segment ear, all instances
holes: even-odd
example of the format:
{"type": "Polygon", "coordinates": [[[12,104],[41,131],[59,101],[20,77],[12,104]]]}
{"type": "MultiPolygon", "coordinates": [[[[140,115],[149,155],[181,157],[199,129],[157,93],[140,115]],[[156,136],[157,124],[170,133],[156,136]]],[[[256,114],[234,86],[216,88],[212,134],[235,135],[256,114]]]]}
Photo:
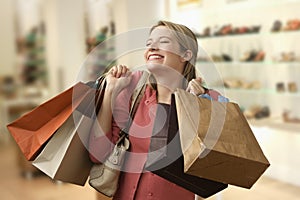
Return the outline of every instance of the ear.
{"type": "Polygon", "coordinates": [[[182,62],[190,61],[191,60],[193,56],[193,52],[190,50],[186,50],[182,56],[181,55],[182,60],[181,58],[182,62]]]}

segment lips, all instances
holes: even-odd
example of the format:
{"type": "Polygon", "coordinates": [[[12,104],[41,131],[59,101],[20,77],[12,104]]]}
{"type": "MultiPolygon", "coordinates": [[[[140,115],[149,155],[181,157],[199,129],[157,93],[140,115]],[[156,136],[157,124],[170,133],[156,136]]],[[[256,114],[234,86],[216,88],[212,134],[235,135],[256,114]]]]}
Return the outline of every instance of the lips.
{"type": "Polygon", "coordinates": [[[148,59],[147,57],[148,61],[153,60],[157,60],[165,58],[164,57],[164,56],[157,54],[150,54],[149,56],[148,54],[148,59]]]}

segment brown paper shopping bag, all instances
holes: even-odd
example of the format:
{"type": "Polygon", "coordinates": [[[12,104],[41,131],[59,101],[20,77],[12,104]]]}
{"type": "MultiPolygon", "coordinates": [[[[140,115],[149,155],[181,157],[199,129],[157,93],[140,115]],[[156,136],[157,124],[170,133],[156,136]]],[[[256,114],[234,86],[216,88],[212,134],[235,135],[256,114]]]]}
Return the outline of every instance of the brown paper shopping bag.
{"type": "Polygon", "coordinates": [[[41,152],[32,163],[36,167],[47,175],[53,179],[75,184],[83,186],[88,178],[92,163],[89,158],[89,154],[87,148],[89,133],[95,119],[87,116],[76,110],[72,114],[61,127],[57,130],[53,136],[45,146],[41,152]]]}
{"type": "Polygon", "coordinates": [[[95,95],[95,91],[89,86],[83,83],[79,82],[72,87],[63,92],[40,105],[31,111],[22,116],[13,122],[7,125],[9,131],[15,140],[27,160],[33,160],[38,154],[43,146],[59,127],[65,122],[72,112],[79,104],[83,105],[83,100],[88,101],[95,95]]]}
{"type": "Polygon", "coordinates": [[[263,153],[248,123],[240,109],[236,103],[223,103],[198,97],[179,89],[174,93],[176,104],[181,142],[181,146],[184,158],[184,169],[185,173],[204,178],[246,188],[250,188],[258,179],[270,165],[263,153]]]}
{"type": "MultiPolygon", "coordinates": [[[[146,165],[146,169],[159,176],[169,181],[194,193],[203,198],[207,198],[227,188],[228,184],[223,183],[199,177],[184,173],[184,160],[180,144],[180,137],[178,133],[178,120],[175,103],[175,99],[173,97],[172,99],[170,107],[163,105],[168,113],[167,117],[166,122],[163,127],[157,130],[157,124],[160,124],[161,118],[159,117],[156,118],[154,124],[154,129],[159,131],[152,135],[150,145],[150,152],[148,155],[148,161],[146,165]]],[[[159,106],[158,109],[162,109],[159,106]]]]}

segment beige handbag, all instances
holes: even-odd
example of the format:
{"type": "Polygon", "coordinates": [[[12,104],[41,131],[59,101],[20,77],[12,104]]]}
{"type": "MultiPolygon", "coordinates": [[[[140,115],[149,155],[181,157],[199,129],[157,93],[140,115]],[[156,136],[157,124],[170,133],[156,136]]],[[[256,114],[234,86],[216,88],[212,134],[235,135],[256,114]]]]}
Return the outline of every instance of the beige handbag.
{"type": "Polygon", "coordinates": [[[109,197],[112,197],[115,193],[117,189],[120,172],[121,168],[122,168],[125,156],[126,151],[129,149],[130,143],[128,138],[128,134],[126,133],[122,130],[120,133],[120,137],[116,144],[115,145],[113,150],[109,156],[104,163],[98,164],[94,164],[90,172],[90,177],[89,182],[90,186],[97,190],[99,192],[109,197]]]}
{"type": "Polygon", "coordinates": [[[90,186],[99,192],[109,197],[113,197],[118,187],[118,183],[119,179],[120,171],[123,165],[126,152],[129,148],[130,144],[129,139],[127,134],[132,122],[132,120],[137,108],[141,97],[145,88],[145,84],[148,77],[149,76],[147,72],[143,72],[143,74],[138,83],[134,92],[132,96],[132,103],[130,111],[130,116],[125,129],[121,129],[119,139],[115,145],[113,150],[106,160],[105,162],[98,164],[94,164],[90,172],[90,177],[89,182],[90,186]]]}

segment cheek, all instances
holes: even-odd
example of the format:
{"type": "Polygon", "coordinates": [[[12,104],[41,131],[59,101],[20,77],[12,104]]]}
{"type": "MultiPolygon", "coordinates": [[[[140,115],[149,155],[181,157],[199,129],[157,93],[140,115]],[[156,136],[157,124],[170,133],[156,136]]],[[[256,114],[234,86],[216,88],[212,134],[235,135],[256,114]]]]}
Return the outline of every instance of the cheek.
{"type": "Polygon", "coordinates": [[[149,49],[148,51],[148,47],[144,52],[144,60],[147,61],[147,56],[149,49]]]}
{"type": "Polygon", "coordinates": [[[166,60],[165,59],[165,64],[175,69],[181,73],[182,73],[185,65],[185,62],[183,62],[180,56],[176,54],[170,53],[169,53],[166,60]]]}
{"type": "Polygon", "coordinates": [[[161,47],[161,51],[162,50],[166,52],[171,54],[180,55],[180,52],[176,46],[172,45],[167,45],[163,47],[161,47]]]}
{"type": "Polygon", "coordinates": [[[179,54],[174,52],[168,52],[166,57],[169,62],[176,63],[180,62],[180,58],[181,58],[179,54]]]}

